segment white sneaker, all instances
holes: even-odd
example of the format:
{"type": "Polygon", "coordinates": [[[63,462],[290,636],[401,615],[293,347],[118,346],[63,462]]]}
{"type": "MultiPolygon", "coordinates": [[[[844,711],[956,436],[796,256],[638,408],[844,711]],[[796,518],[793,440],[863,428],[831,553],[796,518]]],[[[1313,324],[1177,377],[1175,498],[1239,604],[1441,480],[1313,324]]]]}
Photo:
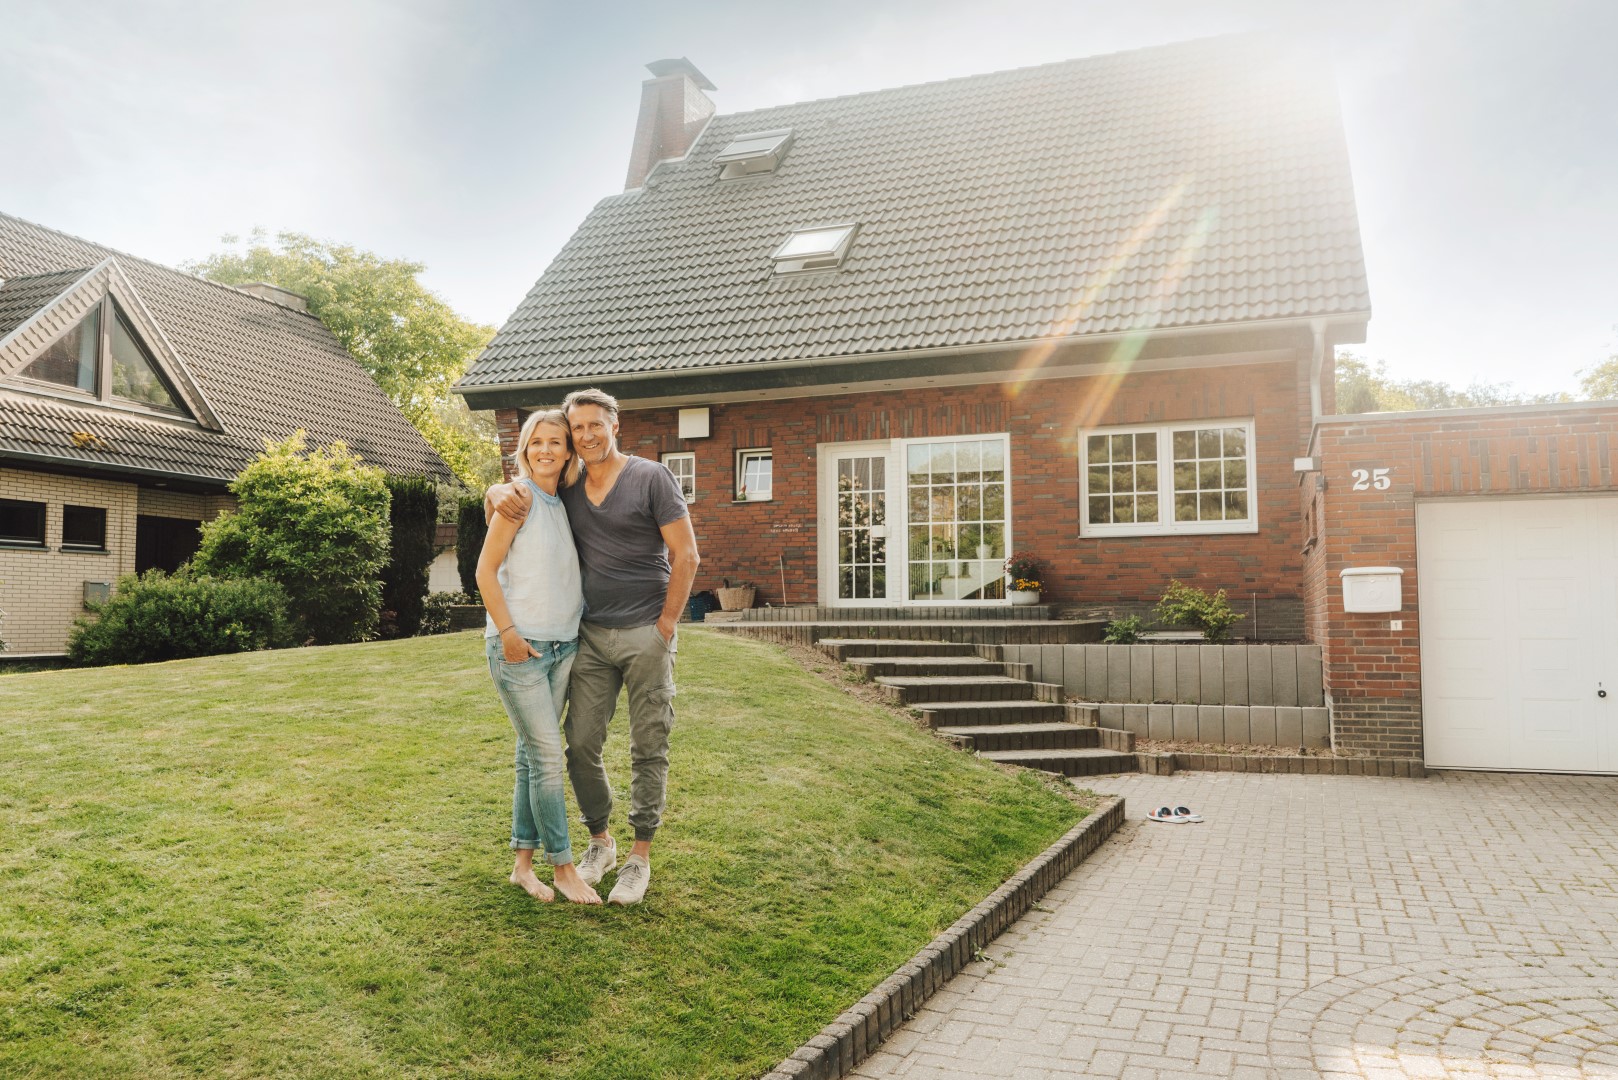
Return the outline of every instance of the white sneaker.
{"type": "Polygon", "coordinates": [[[608,903],[624,906],[640,903],[644,896],[650,879],[649,860],[643,856],[633,854],[626,859],[615,884],[608,897],[608,903]]]}
{"type": "Polygon", "coordinates": [[[587,884],[593,887],[599,883],[605,875],[611,872],[617,864],[616,842],[609,836],[605,842],[592,837],[586,851],[578,861],[577,870],[580,878],[587,884]]]}

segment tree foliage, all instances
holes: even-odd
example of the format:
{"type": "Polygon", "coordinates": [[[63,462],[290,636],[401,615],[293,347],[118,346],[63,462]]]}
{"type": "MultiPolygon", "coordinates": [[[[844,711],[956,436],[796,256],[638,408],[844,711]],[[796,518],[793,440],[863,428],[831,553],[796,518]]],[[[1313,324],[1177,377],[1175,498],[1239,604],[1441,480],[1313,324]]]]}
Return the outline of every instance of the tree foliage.
{"type": "Polygon", "coordinates": [[[309,451],[302,431],[282,443],[266,442],[266,450],[240,473],[230,488],[240,505],[203,526],[201,545],[191,564],[197,573],[228,577],[268,577],[286,590],[291,615],[302,637],[324,644],[364,640],[376,634],[381,597],[380,573],[388,561],[390,496],[381,469],[366,465],[340,442],[309,451]]]}
{"type": "Polygon", "coordinates": [[[1232,608],[1223,589],[1211,595],[1203,590],[1172,579],[1153,611],[1158,620],[1166,624],[1188,626],[1201,631],[1209,643],[1222,643],[1229,640],[1231,629],[1236,622],[1246,617],[1232,608]]]}
{"type": "Polygon", "coordinates": [[[390,557],[382,576],[383,637],[414,637],[420,630],[431,565],[434,557],[438,497],[435,485],[423,477],[388,477],[387,484],[390,495],[390,557]]]}
{"type": "MultiPolygon", "coordinates": [[[[186,265],[187,269],[208,279],[234,285],[265,281],[305,296],[311,313],[321,320],[469,487],[478,490],[499,478],[499,451],[491,420],[476,418],[449,388],[492,337],[494,328],[466,321],[418,279],[425,265],[402,259],[388,259],[351,246],[330,243],[296,232],[279,232],[272,243],[262,230],[252,232],[242,250],[222,252],[186,265]]],[[[223,242],[234,246],[239,239],[226,236],[223,242]]]]}
{"type": "Polygon", "coordinates": [[[476,582],[476,568],[488,530],[482,502],[480,498],[468,497],[460,501],[457,525],[457,568],[464,592],[477,599],[480,595],[476,582]]]}
{"type": "Polygon", "coordinates": [[[1474,382],[1463,390],[1435,380],[1397,380],[1389,376],[1384,362],[1371,362],[1352,354],[1341,354],[1336,359],[1336,411],[1340,414],[1407,411],[1566,402],[1572,400],[1568,393],[1526,394],[1518,391],[1509,383],[1474,382]]]}
{"type": "Polygon", "coordinates": [[[1609,400],[1618,399],[1618,354],[1591,368],[1582,370],[1578,373],[1581,377],[1581,394],[1585,400],[1609,400]]]}

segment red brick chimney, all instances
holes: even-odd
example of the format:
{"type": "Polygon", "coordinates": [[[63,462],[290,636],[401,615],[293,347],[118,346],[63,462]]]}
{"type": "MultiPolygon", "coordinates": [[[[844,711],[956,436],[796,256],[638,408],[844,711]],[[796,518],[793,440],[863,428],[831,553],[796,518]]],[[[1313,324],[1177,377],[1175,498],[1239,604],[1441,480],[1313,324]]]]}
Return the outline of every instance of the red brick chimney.
{"type": "Polygon", "coordinates": [[[643,82],[642,99],[625,189],[640,188],[658,162],[684,156],[715,110],[714,104],[703,92],[717,89],[688,59],[661,59],[647,65],[654,77],[643,82]]]}

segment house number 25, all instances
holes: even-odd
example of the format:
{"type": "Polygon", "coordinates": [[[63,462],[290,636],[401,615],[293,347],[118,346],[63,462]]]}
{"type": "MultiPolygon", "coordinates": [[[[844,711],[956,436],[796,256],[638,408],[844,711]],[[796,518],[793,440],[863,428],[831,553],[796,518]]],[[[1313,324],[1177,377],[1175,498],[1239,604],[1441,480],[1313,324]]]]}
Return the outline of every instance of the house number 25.
{"type": "Polygon", "coordinates": [[[1362,491],[1371,489],[1386,490],[1391,487],[1390,468],[1376,468],[1374,469],[1354,469],[1351,474],[1353,479],[1353,490],[1362,491]]]}

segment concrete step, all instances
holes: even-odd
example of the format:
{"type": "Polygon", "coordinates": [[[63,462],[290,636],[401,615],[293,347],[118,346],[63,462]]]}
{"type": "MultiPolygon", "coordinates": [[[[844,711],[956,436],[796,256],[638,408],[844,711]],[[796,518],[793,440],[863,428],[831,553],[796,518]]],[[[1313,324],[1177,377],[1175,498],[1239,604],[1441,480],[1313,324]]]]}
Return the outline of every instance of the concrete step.
{"type": "Polygon", "coordinates": [[[916,657],[878,657],[850,656],[843,661],[862,678],[868,680],[882,676],[898,676],[1001,675],[1022,679],[1030,679],[1033,665],[987,660],[976,656],[916,657]]]}
{"type": "Polygon", "coordinates": [[[856,655],[864,657],[902,656],[975,656],[976,647],[973,643],[892,639],[830,638],[817,641],[816,647],[834,659],[841,661],[856,655]]]}
{"type": "Polygon", "coordinates": [[[1137,760],[1134,754],[1101,749],[1077,749],[1059,750],[1030,749],[1026,750],[981,751],[978,756],[989,760],[1074,777],[1137,772],[1137,760]]]}
{"type": "Polygon", "coordinates": [[[982,752],[1020,750],[1042,750],[1096,748],[1100,745],[1099,734],[1096,728],[1061,722],[968,726],[945,726],[934,729],[938,734],[968,741],[972,748],[982,752]]]}
{"type": "Polygon", "coordinates": [[[889,700],[905,705],[929,702],[958,701],[996,702],[1011,700],[1027,700],[1037,697],[1037,684],[1005,676],[880,676],[875,681],[889,700]]]}
{"type": "MultiPolygon", "coordinates": [[[[967,604],[940,604],[934,603],[896,606],[881,605],[829,607],[809,604],[786,606],[751,608],[735,614],[743,623],[846,621],[875,622],[915,621],[1050,621],[1057,617],[1054,605],[1013,605],[1001,603],[967,604]]],[[[1106,620],[1095,620],[1103,626],[1106,620]]]]}
{"type": "Polygon", "coordinates": [[[710,628],[771,640],[809,646],[828,639],[908,640],[987,644],[1065,644],[1098,642],[1104,621],[1007,620],[979,619],[951,620],[792,621],[788,620],[707,622],[710,628]]]}
{"type": "Polygon", "coordinates": [[[1065,723],[1094,726],[1097,720],[1096,709],[1033,699],[993,701],[942,701],[917,704],[913,706],[922,716],[924,723],[933,728],[949,726],[980,726],[1029,723],[1065,723]]]}

